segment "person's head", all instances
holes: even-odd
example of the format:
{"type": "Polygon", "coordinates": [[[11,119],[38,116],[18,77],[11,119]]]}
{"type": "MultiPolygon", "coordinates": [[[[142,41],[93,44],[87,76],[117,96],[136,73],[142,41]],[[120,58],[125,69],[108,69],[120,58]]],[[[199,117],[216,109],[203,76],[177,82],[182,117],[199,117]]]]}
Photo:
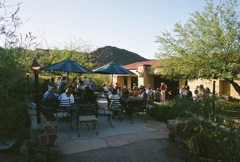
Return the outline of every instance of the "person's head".
{"type": "Polygon", "coordinates": [[[159,87],[158,89],[157,87],[156,91],[160,91],[159,87]]]}
{"type": "Polygon", "coordinates": [[[200,84],[199,88],[201,89],[205,89],[204,88],[203,84],[200,84]]]}
{"type": "Polygon", "coordinates": [[[52,82],[54,82],[55,78],[53,77],[51,77],[50,80],[52,82]]]}
{"type": "Polygon", "coordinates": [[[196,89],[195,91],[194,89],[194,94],[198,94],[199,91],[196,89]]]}
{"type": "Polygon", "coordinates": [[[72,93],[72,88],[67,88],[66,91],[65,91],[67,96],[68,96],[69,98],[72,93]]]}
{"type": "Polygon", "coordinates": [[[207,93],[211,93],[210,88],[208,87],[206,87],[206,91],[207,93]]]}
{"type": "Polygon", "coordinates": [[[113,96],[114,95],[117,94],[117,89],[114,88],[112,91],[113,96]]]}
{"type": "Polygon", "coordinates": [[[187,86],[185,86],[185,88],[188,92],[190,89],[190,88],[187,84],[187,86]]]}

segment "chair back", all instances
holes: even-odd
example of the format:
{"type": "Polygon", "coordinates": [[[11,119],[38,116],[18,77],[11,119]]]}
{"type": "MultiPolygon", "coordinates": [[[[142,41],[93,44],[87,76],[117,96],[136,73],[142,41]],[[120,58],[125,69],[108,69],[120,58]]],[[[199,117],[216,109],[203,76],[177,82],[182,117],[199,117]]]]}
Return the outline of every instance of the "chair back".
{"type": "Polygon", "coordinates": [[[70,98],[66,99],[61,99],[59,102],[59,107],[70,107],[71,106],[70,102],[70,98]]]}
{"type": "Polygon", "coordinates": [[[99,108],[97,103],[81,103],[83,104],[79,104],[78,109],[78,116],[82,116],[95,115],[97,118],[98,114],[98,110],[99,108]]]}
{"type": "Polygon", "coordinates": [[[110,107],[112,110],[117,109],[121,109],[122,107],[121,100],[119,99],[111,99],[110,103],[110,107]]]}
{"type": "Polygon", "coordinates": [[[48,99],[42,99],[44,100],[42,106],[43,104],[43,108],[45,109],[49,109],[53,110],[58,108],[58,100],[56,99],[50,98],[46,98],[48,99]]]}
{"type": "Polygon", "coordinates": [[[130,105],[132,107],[140,109],[145,109],[147,106],[147,100],[143,99],[139,100],[140,99],[133,100],[135,99],[131,100],[130,105]]]}

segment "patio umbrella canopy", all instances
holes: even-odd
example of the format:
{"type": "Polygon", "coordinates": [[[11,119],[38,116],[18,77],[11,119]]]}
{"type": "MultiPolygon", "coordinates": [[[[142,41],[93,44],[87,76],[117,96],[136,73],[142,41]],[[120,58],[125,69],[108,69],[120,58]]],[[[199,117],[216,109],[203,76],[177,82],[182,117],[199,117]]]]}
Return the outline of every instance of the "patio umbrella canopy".
{"type": "Polygon", "coordinates": [[[50,65],[40,68],[40,70],[46,70],[61,71],[66,72],[83,73],[93,73],[92,71],[80,65],[74,61],[69,58],[64,60],[50,65]]]}
{"type": "Polygon", "coordinates": [[[112,62],[108,64],[93,70],[94,73],[107,74],[134,74],[134,73],[128,70],[117,64],[113,62],[112,62]]]}

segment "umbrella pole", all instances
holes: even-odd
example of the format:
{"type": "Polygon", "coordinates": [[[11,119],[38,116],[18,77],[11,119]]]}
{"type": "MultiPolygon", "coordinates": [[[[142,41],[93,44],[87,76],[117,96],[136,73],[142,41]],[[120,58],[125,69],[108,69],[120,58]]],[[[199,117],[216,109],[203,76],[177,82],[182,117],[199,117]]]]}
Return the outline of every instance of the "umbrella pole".
{"type": "Polygon", "coordinates": [[[69,72],[67,72],[67,82],[69,82],[69,72]]]}

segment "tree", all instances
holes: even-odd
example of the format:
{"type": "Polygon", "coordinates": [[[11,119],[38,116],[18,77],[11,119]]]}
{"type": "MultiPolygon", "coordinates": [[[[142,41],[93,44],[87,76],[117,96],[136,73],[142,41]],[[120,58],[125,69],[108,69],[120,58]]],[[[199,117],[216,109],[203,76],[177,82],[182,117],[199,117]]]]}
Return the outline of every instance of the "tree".
{"type": "Polygon", "coordinates": [[[162,32],[161,36],[157,36],[157,43],[160,43],[159,50],[158,59],[164,59],[160,61],[165,65],[161,67],[166,77],[180,79],[209,78],[214,74],[219,78],[224,79],[232,84],[236,91],[240,94],[240,88],[238,84],[233,81],[239,79],[240,65],[240,28],[238,0],[226,0],[220,1],[218,5],[213,0],[206,0],[206,4],[203,9],[203,11],[196,11],[190,15],[189,20],[183,25],[180,23],[176,23],[172,34],[167,31],[162,32]]]}
{"type": "Polygon", "coordinates": [[[17,29],[21,26],[22,22],[18,15],[20,4],[12,5],[8,5],[4,0],[2,1],[0,0],[0,41],[2,46],[4,46],[0,48],[0,87],[0,140],[5,139],[14,138],[21,138],[26,135],[28,135],[28,129],[30,125],[30,120],[27,109],[24,97],[27,92],[27,83],[25,74],[25,70],[30,68],[30,65],[34,57],[32,52],[25,50],[34,44],[34,38],[30,33],[23,37],[17,33],[17,29]]]}

